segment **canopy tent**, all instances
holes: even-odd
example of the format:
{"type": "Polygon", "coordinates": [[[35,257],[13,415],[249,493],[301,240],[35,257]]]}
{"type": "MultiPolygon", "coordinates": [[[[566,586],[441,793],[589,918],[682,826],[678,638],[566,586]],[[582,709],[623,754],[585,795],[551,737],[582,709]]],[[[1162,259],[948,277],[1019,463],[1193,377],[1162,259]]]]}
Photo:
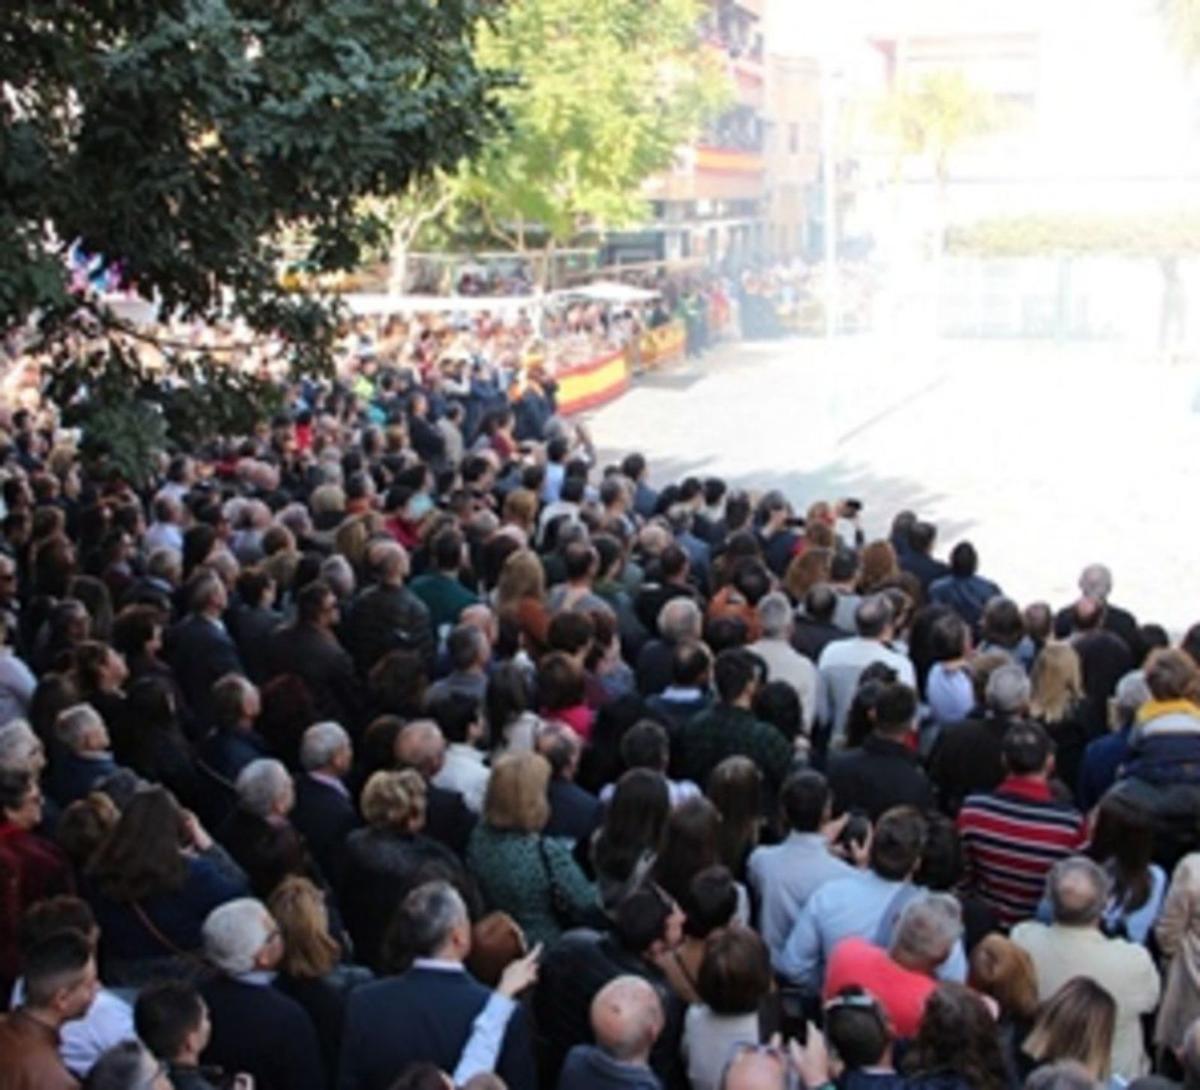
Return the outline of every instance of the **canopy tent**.
{"type": "Polygon", "coordinates": [[[556,298],[574,297],[618,305],[624,305],[647,302],[659,297],[658,292],[611,281],[601,281],[595,283],[563,290],[553,293],[556,298]]]}

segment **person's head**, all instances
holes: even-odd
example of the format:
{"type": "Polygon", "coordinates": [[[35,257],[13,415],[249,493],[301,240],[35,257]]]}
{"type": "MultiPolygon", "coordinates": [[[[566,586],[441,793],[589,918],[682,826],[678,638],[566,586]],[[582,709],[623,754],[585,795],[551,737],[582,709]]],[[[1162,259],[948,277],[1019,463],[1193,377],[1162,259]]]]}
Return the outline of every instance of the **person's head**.
{"type": "Polygon", "coordinates": [[[721,822],[720,812],[705,798],[691,798],[675,807],[668,818],[663,847],[655,864],[655,879],[667,893],[677,901],[683,900],[692,877],[700,870],[720,861],[719,833],[721,822]]]}
{"type": "Polygon", "coordinates": [[[543,708],[550,714],[577,706],[584,702],[585,692],[585,677],[581,665],[566,652],[556,651],[544,655],[538,664],[537,679],[537,688],[543,708]]]}
{"type": "Polygon", "coordinates": [[[1025,622],[1019,606],[1011,599],[1001,596],[993,596],[985,605],[980,621],[980,626],[982,642],[1011,650],[1015,649],[1025,635],[1025,622]]]}
{"type": "Polygon", "coordinates": [[[569,781],[574,779],[582,752],[582,742],[578,734],[565,724],[557,722],[544,723],[538,730],[535,739],[535,751],[546,759],[550,766],[552,779],[569,781]]]}
{"type": "Polygon", "coordinates": [[[447,743],[456,744],[474,744],[483,737],[484,727],[480,702],[475,697],[460,691],[448,690],[429,702],[428,711],[438,725],[447,743]]]}
{"type": "Polygon", "coordinates": [[[748,852],[757,843],[762,812],[763,781],[761,772],[755,762],[745,756],[735,755],[723,759],[711,772],[705,793],[721,815],[718,837],[720,856],[729,867],[740,869],[748,852]]]}
{"type": "Polygon", "coordinates": [[[1146,684],[1155,701],[1167,701],[1183,699],[1196,699],[1200,692],[1200,670],[1185,652],[1173,649],[1166,649],[1152,653],[1147,661],[1144,671],[1146,684]]]}
{"type": "Polygon", "coordinates": [[[1036,1014],[1038,1003],[1036,971],[1030,954],[1022,947],[998,933],[992,933],[980,940],[970,954],[968,983],[974,990],[995,1000],[1003,1017],[1026,1022],[1036,1014]]]}
{"type": "Polygon", "coordinates": [[[702,869],[695,874],[689,883],[680,906],[684,913],[683,934],[695,939],[705,939],[715,932],[729,925],[738,908],[738,887],[729,869],[722,865],[713,865],[702,869]]]}
{"type": "Polygon", "coordinates": [[[757,933],[743,926],[733,925],[716,931],[707,938],[697,980],[697,991],[708,1008],[718,1015],[743,1015],[757,1011],[759,1004],[771,989],[772,979],[770,960],[765,944],[757,933]]]}
{"type": "Polygon", "coordinates": [[[1154,826],[1150,812],[1120,796],[1111,793],[1104,796],[1096,810],[1088,853],[1096,861],[1107,866],[1114,879],[1113,894],[1127,911],[1141,908],[1149,899],[1152,889],[1151,864],[1154,852],[1154,826]]]}
{"type": "Polygon", "coordinates": [[[829,1048],[846,1070],[852,1070],[889,1065],[894,1033],[887,1015],[874,997],[858,985],[846,985],[824,1003],[824,1027],[829,1048]]]}
{"type": "Polygon", "coordinates": [[[1102,603],[1106,602],[1112,592],[1113,582],[1111,571],[1104,564],[1095,563],[1087,565],[1080,574],[1078,585],[1081,595],[1102,603]]]}
{"type": "Polygon", "coordinates": [[[1020,721],[1008,726],[1001,741],[1001,755],[1004,766],[1011,776],[1049,778],[1054,771],[1054,743],[1046,729],[1036,722],[1020,721]]]}
{"type": "Polygon", "coordinates": [[[1078,652],[1067,642],[1049,642],[1041,650],[1034,662],[1030,677],[1031,690],[1030,714],[1044,722],[1058,722],[1067,717],[1083,695],[1082,669],[1078,652]]]}
{"type": "Polygon", "coordinates": [[[279,929],[264,904],[255,898],[239,898],[225,903],[212,910],[205,919],[201,930],[205,956],[212,965],[229,976],[237,976],[258,970],[274,971],[282,958],[283,946],[279,929]]]}
{"type": "Polygon", "coordinates": [[[590,1007],[590,1020],[596,1043],[607,1054],[619,1062],[646,1064],[652,1047],[666,1023],[659,996],[651,984],[640,976],[626,975],[612,979],[595,994],[590,1007]]]}
{"type": "Polygon", "coordinates": [[[120,812],[108,794],[101,791],[93,791],[83,798],[74,800],[64,810],[60,816],[55,831],[55,840],[80,872],[86,870],[96,852],[119,822],[120,812]]]}
{"type": "Polygon", "coordinates": [[[477,625],[459,624],[451,632],[447,640],[447,650],[453,670],[461,672],[483,671],[487,664],[491,654],[491,648],[485,633],[477,625]]]}
{"type": "Polygon", "coordinates": [[[40,776],[46,765],[46,758],[44,745],[26,719],[15,718],[0,726],[0,770],[22,770],[31,772],[35,777],[40,776]]]}
{"type": "Polygon", "coordinates": [[[339,610],[337,598],[329,585],[318,579],[305,585],[296,596],[296,615],[299,623],[329,630],[338,622],[339,610]]]}
{"type": "Polygon", "coordinates": [[[424,826],[426,811],[427,787],[425,779],[413,768],[396,771],[383,770],[373,773],[368,779],[361,796],[360,807],[366,824],[377,829],[387,829],[402,833],[411,834],[419,832],[424,826]]]}
{"type": "Polygon", "coordinates": [[[229,673],[214,683],[211,694],[214,722],[218,729],[234,731],[239,730],[250,730],[261,713],[261,698],[257,687],[244,676],[229,673]]]}
{"type": "MultiPolygon", "coordinates": [[[[1070,1059],[1044,1064],[1034,1069],[1025,1080],[1024,1090],[1100,1090],[1101,1084],[1080,1064],[1070,1059]]],[[[1145,1075],[1128,1082],[1129,1090],[1177,1090],[1178,1084],[1160,1075],[1145,1075]]]]}
{"type": "Polygon", "coordinates": [[[876,822],[869,852],[869,865],[876,874],[889,881],[903,881],[915,871],[920,862],[926,839],[928,823],[919,810],[910,806],[898,806],[885,811],[876,822]]]}
{"type": "Polygon", "coordinates": [[[1153,697],[1146,683],[1144,672],[1139,669],[1128,673],[1119,680],[1109,706],[1109,725],[1114,731],[1129,727],[1134,723],[1139,709],[1153,697]]]}
{"type": "Polygon", "coordinates": [[[399,766],[417,770],[427,781],[435,777],[444,765],[446,744],[440,729],[434,721],[427,719],[418,719],[405,724],[396,735],[394,743],[394,759],[399,766]]]}
{"type": "Polygon", "coordinates": [[[63,710],[58,716],[55,722],[55,734],[64,747],[75,754],[83,754],[106,751],[110,744],[109,734],[103,719],[91,704],[81,703],[63,710]]]}
{"type": "Polygon", "coordinates": [[[81,1090],[173,1090],[165,1063],[158,1061],[139,1040],[124,1040],[108,1048],[99,1055],[83,1080],[81,1090]]]}
{"type": "Polygon", "coordinates": [[[235,787],[238,807],[245,812],[264,819],[284,818],[289,813],[295,802],[293,781],[285,765],[279,760],[272,758],[259,758],[248,763],[237,776],[235,787]]]}
{"type": "Polygon", "coordinates": [[[786,1090],[792,1083],[787,1053],[782,1048],[771,1045],[755,1045],[745,1042],[736,1045],[722,1075],[718,1090],[786,1090]]]}
{"type": "Polygon", "coordinates": [[[92,939],[76,930],[70,929],[54,932],[22,952],[22,973],[25,989],[25,1005],[50,1021],[56,1026],[83,1017],[91,1006],[99,987],[92,939]]]}
{"type": "Polygon", "coordinates": [[[320,772],[337,777],[343,776],[349,772],[354,757],[349,735],[339,723],[324,720],[307,728],[301,737],[300,750],[300,766],[306,772],[320,772]]]}
{"type": "Polygon", "coordinates": [[[462,534],[456,527],[448,526],[435,535],[430,544],[431,558],[436,569],[444,574],[456,574],[462,566],[465,558],[465,541],[462,534]]]}
{"type": "Polygon", "coordinates": [[[423,883],[408,893],[397,909],[390,928],[389,945],[411,957],[424,957],[461,963],[471,951],[471,927],[467,908],[460,893],[448,881],[436,880],[423,883]]]}
{"type": "Polygon", "coordinates": [[[975,575],[978,569],[978,555],[973,545],[968,541],[962,541],[951,550],[949,562],[952,575],[957,578],[967,578],[975,575]]]}
{"type": "Polygon", "coordinates": [[[283,953],[279,967],[281,972],[296,978],[319,979],[334,968],[341,960],[341,948],[330,934],[328,914],[323,894],[309,878],[289,875],[276,887],[269,899],[268,908],[280,931],[283,943],[283,953]]]}
{"type": "Polygon", "coordinates": [[[855,610],[855,624],[857,633],[861,638],[885,641],[891,637],[894,618],[893,608],[888,598],[882,594],[874,594],[863,598],[855,610]]]}
{"type": "Polygon", "coordinates": [[[899,575],[899,565],[894,547],[889,541],[879,540],[867,544],[863,549],[861,557],[859,586],[862,593],[874,593],[899,575]]]}
{"type": "Polygon", "coordinates": [[[657,853],[660,849],[670,809],[670,795],[666,779],[660,771],[644,768],[632,768],[620,777],[605,812],[602,829],[596,845],[597,856],[606,866],[618,872],[618,877],[625,878],[644,852],[657,853]]]}
{"type": "Polygon", "coordinates": [[[1023,1051],[1033,1059],[1042,1062],[1073,1060],[1080,1063],[1095,1079],[1104,1080],[1109,1076],[1116,1015],[1116,1002],[1112,995],[1091,977],[1080,975],[1067,980],[1041,1008],[1031,1031],[1023,1043],[1023,1051]]]}
{"type": "Polygon", "coordinates": [[[724,703],[748,707],[752,704],[761,680],[760,662],[751,653],[735,648],[720,652],[714,666],[714,680],[719,699],[724,703]]]}
{"type": "Polygon", "coordinates": [[[760,629],[763,637],[769,639],[785,640],[789,638],[793,629],[792,607],[786,595],[780,592],[771,592],[760,599],[756,608],[760,629]]]}
{"type": "Polygon", "coordinates": [[[547,799],[547,788],[551,774],[551,767],[545,758],[535,753],[516,753],[505,755],[496,761],[489,778],[484,800],[483,820],[495,829],[528,832],[540,832],[549,818],[549,805],[547,799]]]}
{"type": "Polygon", "coordinates": [[[915,723],[917,711],[917,697],[913,689],[900,682],[883,685],[874,702],[874,714],[875,732],[888,738],[903,739],[911,733],[915,723]]]}
{"type": "Polygon", "coordinates": [[[933,893],[909,903],[903,911],[896,926],[891,945],[892,956],[899,963],[909,969],[931,975],[943,964],[953,951],[962,935],[963,927],[961,907],[955,897],[945,893],[933,893]]]}
{"type": "Polygon", "coordinates": [[[965,986],[943,981],[928,998],[917,1037],[906,1060],[906,1067],[915,1075],[936,1072],[955,1073],[977,1090],[998,1090],[1007,1085],[995,1022],[983,999],[965,986]]]}
{"type": "Polygon", "coordinates": [[[808,769],[791,773],[784,782],[779,792],[779,805],[785,824],[790,831],[797,833],[816,833],[830,816],[831,795],[827,780],[820,772],[808,769]]]}
{"type": "Polygon", "coordinates": [[[623,949],[652,961],[679,945],[681,940],[684,916],[674,899],[654,881],[644,881],[625,894],[618,902],[614,912],[614,931],[617,939],[623,949]]]}
{"type": "Polygon", "coordinates": [[[181,851],[184,840],[183,816],[173,795],[161,786],[140,788],[125,805],[112,833],[96,852],[90,868],[101,890],[112,899],[120,901],[140,900],[154,894],[180,889],[187,875],[186,861],[181,851]]]}
{"type": "Polygon", "coordinates": [[[622,737],[619,746],[621,759],[626,769],[648,769],[665,774],[668,766],[670,754],[669,736],[665,728],[654,720],[642,719],[629,728],[622,737]]]}
{"type": "Polygon", "coordinates": [[[156,1058],[167,1062],[195,1064],[211,1038],[211,1025],[206,1004],[193,984],[184,980],[157,980],[140,990],[134,1005],[134,1024],[138,1037],[156,1058]]]}
{"type": "Polygon", "coordinates": [[[930,651],[935,662],[948,662],[961,659],[967,654],[970,646],[970,631],[964,621],[954,612],[947,612],[938,616],[934,622],[929,633],[930,651]]]}
{"type": "Polygon", "coordinates": [[[188,602],[192,612],[214,618],[219,617],[224,611],[227,605],[227,591],[224,583],[218,575],[208,571],[203,571],[188,581],[188,602]]]}
{"type": "Polygon", "coordinates": [[[1086,856],[1076,855],[1059,861],[1049,871],[1046,886],[1054,922],[1065,926],[1082,927],[1098,926],[1110,893],[1110,882],[1103,868],[1086,856]]]}
{"type": "Polygon", "coordinates": [[[669,600],[660,608],[657,618],[658,633],[663,640],[669,643],[678,644],[684,641],[700,641],[703,629],[703,617],[699,607],[691,597],[676,597],[669,600]]]}
{"type": "Polygon", "coordinates": [[[0,769],[0,815],[5,823],[30,832],[41,823],[43,812],[43,796],[36,776],[27,769],[0,769]]]}
{"type": "Polygon", "coordinates": [[[572,657],[581,662],[591,647],[596,633],[596,627],[591,617],[581,611],[565,610],[555,615],[551,620],[547,629],[547,645],[549,650],[562,653],[572,657]]]}
{"type": "Polygon", "coordinates": [[[1024,714],[1029,706],[1031,691],[1029,679],[1018,665],[1002,665],[993,670],[988,678],[985,691],[985,702],[987,710],[994,716],[1008,718],[1024,714]]]}

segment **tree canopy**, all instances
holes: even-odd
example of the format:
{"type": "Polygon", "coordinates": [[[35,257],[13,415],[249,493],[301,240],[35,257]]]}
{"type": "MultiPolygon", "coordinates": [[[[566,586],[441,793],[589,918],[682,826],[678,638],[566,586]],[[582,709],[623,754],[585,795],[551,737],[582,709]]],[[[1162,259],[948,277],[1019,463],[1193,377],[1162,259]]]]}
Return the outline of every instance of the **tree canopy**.
{"type": "Polygon", "coordinates": [[[731,89],[716,54],[703,45],[696,30],[700,8],[695,0],[610,0],[582,3],[577,0],[510,0],[500,18],[480,33],[476,60],[483,67],[519,72],[519,81],[499,94],[512,126],[492,141],[461,177],[463,206],[478,213],[493,235],[518,249],[526,248],[525,230],[535,225],[555,243],[565,242],[581,231],[624,226],[645,217],[646,207],[639,186],[651,175],[670,166],[676,152],[726,101],[731,89]]]}
{"type": "Polygon", "coordinates": [[[8,0],[0,11],[0,326],[9,327],[37,314],[48,331],[60,327],[75,310],[64,254],[74,240],[119,269],[122,278],[171,313],[211,320],[225,314],[282,337],[307,362],[319,361],[332,333],[328,311],[307,296],[286,293],[278,285],[279,238],[284,228],[303,225],[306,267],[316,272],[349,269],[378,225],[357,215],[361,199],[396,194],[437,168],[452,170],[503,126],[497,92],[508,78],[480,64],[474,51],[476,33],[494,7],[486,0],[181,0],[8,0]]]}

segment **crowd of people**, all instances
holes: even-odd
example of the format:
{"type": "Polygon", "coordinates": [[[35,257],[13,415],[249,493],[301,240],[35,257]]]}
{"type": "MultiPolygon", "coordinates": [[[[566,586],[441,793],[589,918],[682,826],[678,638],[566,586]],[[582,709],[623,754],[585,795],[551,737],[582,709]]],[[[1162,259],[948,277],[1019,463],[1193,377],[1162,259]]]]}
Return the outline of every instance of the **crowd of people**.
{"type": "Polygon", "coordinates": [[[6,411],[0,445],[0,1051],[0,1090],[247,1090],[430,1090],[443,1087],[684,1090],[1087,1090],[1200,1082],[1200,625],[1178,643],[1116,605],[1108,569],[1088,566],[1072,603],[1016,603],[985,575],[968,541],[939,560],[935,525],[899,511],[884,538],[867,540],[856,501],[813,499],[801,514],[780,492],[750,493],[713,478],[660,482],[639,453],[604,466],[579,428],[557,414],[551,382],[513,390],[445,375],[455,331],[446,329],[397,362],[382,343],[352,345],[344,380],[293,387],[288,408],[254,433],[165,458],[144,489],[64,441],[49,412],[6,411]]]}

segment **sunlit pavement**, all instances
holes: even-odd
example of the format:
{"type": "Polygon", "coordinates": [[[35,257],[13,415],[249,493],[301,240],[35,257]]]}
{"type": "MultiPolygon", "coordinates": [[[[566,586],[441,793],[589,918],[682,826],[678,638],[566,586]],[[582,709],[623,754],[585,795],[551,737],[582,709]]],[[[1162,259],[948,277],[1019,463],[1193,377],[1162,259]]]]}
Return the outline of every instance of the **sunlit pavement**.
{"type": "Polygon", "coordinates": [[[817,340],[725,345],[694,361],[639,379],[623,399],[589,415],[589,425],[605,460],[637,448],[647,455],[656,482],[690,473],[720,475],[741,485],[782,488],[800,511],[815,498],[857,497],[865,503],[864,524],[869,536],[885,535],[892,513],[906,506],[939,523],[939,554],[968,536],[980,551],[982,572],[1023,603],[1041,596],[1058,605],[1071,600],[1080,567],[1100,559],[1115,570],[1115,601],[1178,632],[1200,618],[1200,368],[1130,360],[1115,348],[956,342],[900,352],[868,339],[854,339],[828,347],[817,340]]]}

